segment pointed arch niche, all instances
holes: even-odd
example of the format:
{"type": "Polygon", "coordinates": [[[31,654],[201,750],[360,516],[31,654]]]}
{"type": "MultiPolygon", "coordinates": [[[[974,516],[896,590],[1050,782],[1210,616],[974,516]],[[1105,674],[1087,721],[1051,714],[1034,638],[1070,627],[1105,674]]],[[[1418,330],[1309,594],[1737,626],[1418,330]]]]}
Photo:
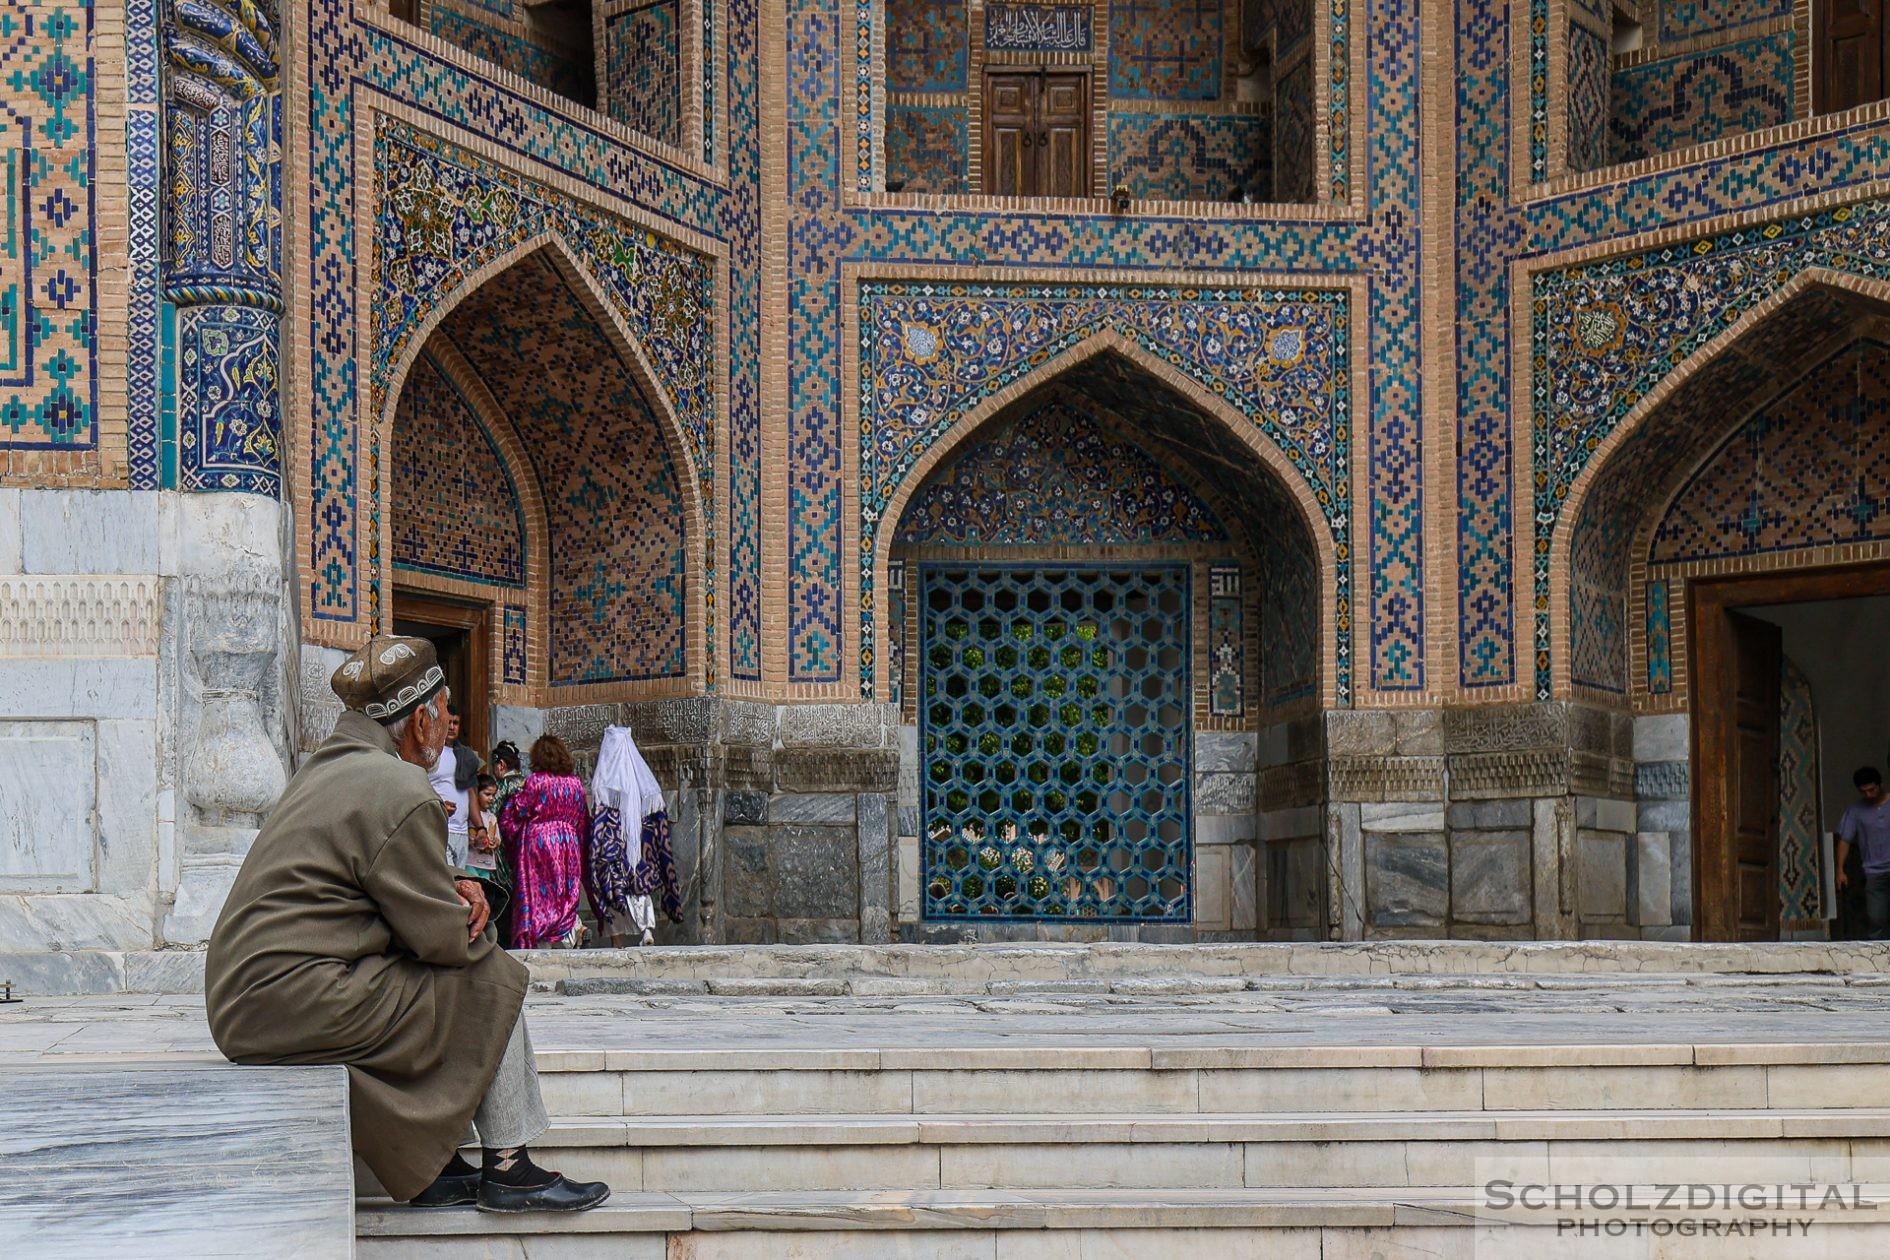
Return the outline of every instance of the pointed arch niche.
{"type": "Polygon", "coordinates": [[[1234,426],[1253,424],[1193,396],[1125,338],[1105,333],[1027,382],[1019,396],[975,410],[930,448],[890,499],[881,540],[886,680],[914,742],[919,782],[916,832],[900,860],[915,873],[922,930],[1026,931],[1056,940],[1080,923],[1191,931],[1193,939],[1253,939],[1314,931],[1322,924],[1321,837],[1283,833],[1260,841],[1259,815],[1319,814],[1320,777],[1283,773],[1286,752],[1261,753],[1261,734],[1318,714],[1323,696],[1324,599],[1332,584],[1317,538],[1328,526],[1302,499],[1305,481],[1283,475],[1234,426]]]}
{"type": "Polygon", "coordinates": [[[1826,271],[1799,275],[1678,367],[1608,438],[1576,482],[1553,551],[1556,689],[1574,700],[1636,713],[1637,870],[1654,854],[1654,875],[1678,890],[1672,921],[1700,940],[1766,940],[1848,934],[1838,905],[1826,902],[1831,885],[1819,839],[1853,797],[1849,771],[1882,756],[1877,664],[1890,623],[1890,292],[1876,282],[1826,271]]]}
{"type": "Polygon", "coordinates": [[[390,454],[375,487],[391,578],[401,589],[492,607],[491,694],[497,702],[540,708],[691,693],[702,667],[699,503],[688,449],[646,365],[566,251],[548,242],[502,258],[433,316],[424,336],[414,338],[392,381],[381,449],[390,454]]]}

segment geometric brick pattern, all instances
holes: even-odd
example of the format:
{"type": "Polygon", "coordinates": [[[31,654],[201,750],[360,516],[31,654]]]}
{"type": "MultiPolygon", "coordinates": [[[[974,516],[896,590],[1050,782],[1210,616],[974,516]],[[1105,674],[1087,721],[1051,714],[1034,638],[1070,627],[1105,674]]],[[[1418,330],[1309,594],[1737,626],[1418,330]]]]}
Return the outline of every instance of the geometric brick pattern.
{"type": "MultiPolygon", "coordinates": [[[[1261,696],[1266,707],[1276,708],[1318,696],[1320,646],[1326,630],[1326,618],[1320,603],[1317,557],[1307,533],[1284,518],[1277,518],[1261,534],[1259,588],[1261,696]]],[[[1347,668],[1347,658],[1341,657],[1341,670],[1347,668]]]]}
{"type": "Polygon", "coordinates": [[[1574,171],[1591,171],[1609,164],[1610,56],[1608,41],[1582,25],[1571,23],[1568,33],[1569,166],[1574,171]]]}
{"type": "Polygon", "coordinates": [[[1678,492],[1655,530],[1648,559],[1654,563],[1688,562],[1890,539],[1890,345],[1860,340],[1805,373],[1800,382],[1741,424],[1678,492]]]}
{"type": "Polygon", "coordinates": [[[1821,920],[1822,890],[1820,854],[1820,811],[1819,732],[1810,681],[1792,660],[1783,658],[1780,697],[1779,800],[1779,889],[1782,924],[1796,926],[1821,920]]]}
{"type": "Polygon", "coordinates": [[[886,169],[889,182],[902,182],[904,191],[949,194],[963,192],[968,161],[968,112],[963,106],[921,106],[888,104],[886,114],[886,169]]]}
{"type": "Polygon", "coordinates": [[[1221,96],[1223,7],[1221,0],[1110,0],[1110,93],[1117,98],[1152,100],[1215,100],[1221,96]]]}
{"type": "Polygon", "coordinates": [[[1793,14],[1794,0],[1659,0],[1659,40],[1668,41],[1703,37],[1757,22],[1790,18],[1793,14]]]}
{"type": "Polygon", "coordinates": [[[1656,580],[1647,583],[1646,600],[1646,628],[1647,689],[1650,695],[1663,695],[1671,693],[1673,685],[1672,650],[1672,630],[1669,612],[1669,589],[1666,581],[1656,580]]]}
{"type": "MultiPolygon", "coordinates": [[[[1710,142],[1723,137],[1792,121],[1794,100],[1793,32],[1786,30],[1697,53],[1654,61],[1613,74],[1610,131],[1613,161],[1627,162],[1710,142]]],[[[1571,79],[1577,63],[1573,48],[1588,48],[1583,42],[1571,48],[1571,79]]],[[[1591,69],[1586,55],[1579,63],[1584,71],[1591,69]]],[[[1575,166],[1575,143],[1571,137],[1571,164],[1575,166]]],[[[1571,83],[1571,114],[1575,110],[1571,83]]]]}
{"type": "Polygon", "coordinates": [[[1112,545],[1226,540],[1226,532],[1206,503],[1130,440],[1108,429],[1078,404],[1058,401],[992,426],[974,445],[934,473],[902,514],[894,541],[903,545],[1007,546],[1057,544],[1112,545]]]}
{"type": "Polygon", "coordinates": [[[528,632],[527,609],[516,605],[505,605],[502,616],[501,679],[507,685],[524,685],[527,680],[528,658],[528,632]]]}
{"type": "Polygon", "coordinates": [[[1627,588],[1627,548],[1639,519],[1626,511],[1584,514],[1572,537],[1569,557],[1571,678],[1576,684],[1617,695],[1627,692],[1628,628],[1626,624],[1627,588]]]}
{"type": "Polygon", "coordinates": [[[160,378],[161,336],[159,325],[160,190],[161,168],[158,0],[126,0],[124,33],[127,95],[126,144],[128,221],[127,455],[129,487],[137,491],[164,487],[170,461],[160,460],[159,431],[164,385],[160,378]]]}
{"type": "Polygon", "coordinates": [[[679,475],[686,466],[670,452],[663,429],[624,353],[559,266],[543,251],[526,257],[472,293],[440,323],[439,332],[460,352],[519,432],[545,502],[550,559],[546,582],[550,597],[549,682],[556,686],[683,676],[685,669],[687,552],[679,475]]]}
{"type": "Polygon", "coordinates": [[[1245,659],[1244,604],[1241,588],[1241,570],[1236,565],[1215,565],[1209,572],[1208,651],[1208,692],[1210,713],[1217,717],[1241,717],[1245,711],[1245,659]]]}
{"type": "Polygon", "coordinates": [[[1276,106],[1273,119],[1272,200],[1283,202],[1310,202],[1316,197],[1316,144],[1313,60],[1309,55],[1299,61],[1281,76],[1275,92],[1276,106]]]}
{"type": "Polygon", "coordinates": [[[1110,185],[1127,187],[1134,198],[1217,201],[1238,200],[1238,192],[1254,193],[1257,201],[1272,194],[1270,122],[1263,116],[1113,113],[1108,122],[1110,185]]]}
{"type": "Polygon", "coordinates": [[[431,7],[431,30],[441,39],[568,99],[580,100],[589,74],[571,53],[533,35],[529,23],[508,13],[495,17],[491,10],[477,4],[456,7],[447,0],[433,0],[431,7]]]}
{"type": "Polygon", "coordinates": [[[397,406],[391,449],[393,493],[392,542],[394,567],[450,576],[499,586],[524,587],[526,579],[526,527],[518,493],[501,452],[461,390],[431,354],[423,351],[409,374],[397,406]]]}
{"type": "Polygon", "coordinates": [[[0,31],[0,120],[0,153],[10,205],[0,224],[0,449],[82,449],[98,443],[99,372],[95,324],[96,151],[93,146],[95,93],[92,53],[92,7],[83,0],[53,0],[28,6],[8,4],[0,31]]]}
{"type": "Polygon", "coordinates": [[[605,82],[599,87],[608,114],[637,132],[672,145],[682,144],[682,87],[678,0],[657,0],[608,15],[603,24],[605,82]]]}
{"type": "Polygon", "coordinates": [[[886,37],[886,85],[891,91],[933,93],[963,91],[967,88],[968,56],[966,0],[887,0],[885,7],[886,37]]]}

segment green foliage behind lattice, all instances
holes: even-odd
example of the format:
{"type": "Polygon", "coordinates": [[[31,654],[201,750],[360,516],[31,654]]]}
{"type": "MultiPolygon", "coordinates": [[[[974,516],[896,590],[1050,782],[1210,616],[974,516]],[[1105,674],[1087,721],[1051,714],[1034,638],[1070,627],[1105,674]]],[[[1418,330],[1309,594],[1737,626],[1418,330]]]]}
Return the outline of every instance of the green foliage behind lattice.
{"type": "Polygon", "coordinates": [[[1118,569],[1075,565],[927,565],[921,567],[921,736],[924,807],[923,915],[926,920],[994,919],[1081,922],[1187,922],[1191,919],[1189,576],[1187,565],[1155,564],[1118,569]]]}

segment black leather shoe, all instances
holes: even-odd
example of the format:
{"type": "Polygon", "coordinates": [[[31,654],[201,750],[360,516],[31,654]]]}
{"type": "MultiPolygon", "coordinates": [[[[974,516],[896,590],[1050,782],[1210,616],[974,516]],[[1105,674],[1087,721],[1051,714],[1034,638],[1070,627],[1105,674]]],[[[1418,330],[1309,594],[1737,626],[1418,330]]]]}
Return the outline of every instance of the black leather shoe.
{"type": "Polygon", "coordinates": [[[535,1187],[515,1187],[489,1180],[481,1180],[477,1194],[478,1210],[495,1213],[554,1212],[573,1212],[587,1210],[603,1203],[610,1195],[610,1186],[601,1182],[575,1182],[556,1174],[551,1182],[535,1187]]]}
{"type": "Polygon", "coordinates": [[[409,1206],[420,1207],[447,1207],[478,1203],[481,1179],[479,1172],[465,1175],[443,1174],[424,1190],[409,1201],[409,1206]]]}

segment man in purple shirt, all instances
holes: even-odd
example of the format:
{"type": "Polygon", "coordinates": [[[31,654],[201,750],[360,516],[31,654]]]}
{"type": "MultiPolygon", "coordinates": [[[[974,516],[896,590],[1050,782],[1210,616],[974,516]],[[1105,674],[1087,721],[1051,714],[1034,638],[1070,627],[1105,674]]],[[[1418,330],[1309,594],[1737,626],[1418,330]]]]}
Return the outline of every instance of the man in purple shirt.
{"type": "Polygon", "coordinates": [[[1852,778],[1861,798],[1847,807],[1839,822],[1836,854],[1837,886],[1841,889],[1847,885],[1846,864],[1852,844],[1860,846],[1865,877],[1865,902],[1870,925],[1869,940],[1890,940],[1890,795],[1886,795],[1880,773],[1873,766],[1857,769],[1852,778]]]}

